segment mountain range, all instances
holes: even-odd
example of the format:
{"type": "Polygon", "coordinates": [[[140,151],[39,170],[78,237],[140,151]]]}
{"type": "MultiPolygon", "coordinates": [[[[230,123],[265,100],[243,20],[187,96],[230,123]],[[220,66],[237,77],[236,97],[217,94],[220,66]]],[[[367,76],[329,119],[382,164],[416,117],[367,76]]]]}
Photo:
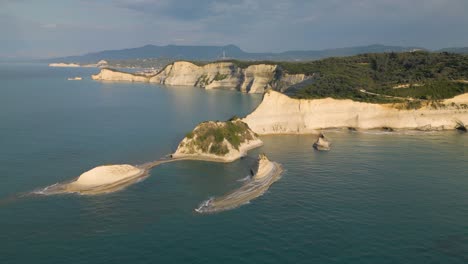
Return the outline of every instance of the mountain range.
{"type": "MultiPolygon", "coordinates": [[[[108,50],[81,55],[49,59],[46,62],[65,62],[88,63],[94,63],[100,60],[121,60],[151,58],[162,58],[176,60],[196,60],[207,61],[225,59],[254,60],[293,61],[315,60],[330,57],[350,56],[365,53],[404,52],[422,50],[429,50],[419,47],[386,46],[388,45],[373,44],[373,45],[341,48],[320,50],[297,50],[274,53],[255,53],[247,52],[234,45],[216,46],[191,46],[169,45],[164,46],[146,45],[142,47],[117,50],[108,50]]],[[[446,48],[435,52],[451,52],[468,54],[468,48],[446,48]]]]}

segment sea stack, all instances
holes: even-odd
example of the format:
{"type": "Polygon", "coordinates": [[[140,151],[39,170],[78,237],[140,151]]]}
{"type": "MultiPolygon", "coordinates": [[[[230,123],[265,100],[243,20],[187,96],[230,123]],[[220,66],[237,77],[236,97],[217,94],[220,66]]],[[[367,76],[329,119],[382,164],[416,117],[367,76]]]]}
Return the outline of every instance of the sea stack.
{"type": "Polygon", "coordinates": [[[265,154],[260,154],[258,158],[258,168],[257,172],[253,177],[254,180],[257,180],[262,179],[270,173],[275,168],[275,164],[269,160],[265,154]]]}
{"type": "Polygon", "coordinates": [[[330,150],[331,143],[328,141],[322,133],[321,132],[317,140],[313,145],[314,149],[321,151],[326,151],[330,150]]]}
{"type": "Polygon", "coordinates": [[[258,160],[258,167],[253,177],[242,186],[237,189],[222,196],[214,198],[211,198],[201,203],[199,207],[195,209],[196,212],[201,213],[213,213],[233,209],[245,204],[265,193],[273,183],[280,179],[283,170],[281,165],[268,159],[265,154],[260,154],[258,160]]]}
{"type": "Polygon", "coordinates": [[[464,124],[464,123],[460,121],[456,121],[456,124],[455,129],[461,132],[467,133],[465,132],[467,132],[467,128],[464,124]]]}
{"type": "Polygon", "coordinates": [[[219,122],[209,121],[201,123],[181,141],[176,151],[172,156],[174,158],[180,158],[224,162],[231,162],[246,155],[248,150],[261,146],[263,143],[251,129],[245,123],[238,119],[234,119],[226,122],[219,122]]]}

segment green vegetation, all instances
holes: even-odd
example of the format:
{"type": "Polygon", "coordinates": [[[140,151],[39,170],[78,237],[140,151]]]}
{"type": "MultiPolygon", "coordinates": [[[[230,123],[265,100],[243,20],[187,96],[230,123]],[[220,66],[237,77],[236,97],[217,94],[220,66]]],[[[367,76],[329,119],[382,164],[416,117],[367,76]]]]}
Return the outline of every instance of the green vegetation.
{"type": "Polygon", "coordinates": [[[186,137],[190,139],[192,139],[194,135],[194,133],[192,132],[190,132],[186,134],[186,137]]]}
{"type": "Polygon", "coordinates": [[[220,74],[218,71],[213,80],[216,81],[220,81],[225,79],[229,76],[226,74],[220,74]]]}
{"type": "Polygon", "coordinates": [[[288,91],[289,95],[300,98],[321,98],[325,97],[342,98],[347,98],[360,101],[383,103],[394,101],[399,101],[380,96],[365,94],[360,91],[361,89],[378,94],[401,97],[408,97],[425,100],[436,100],[448,98],[467,92],[468,86],[463,83],[458,83],[454,80],[468,80],[468,56],[446,53],[413,52],[411,53],[399,53],[367,54],[342,58],[332,58],[319,61],[300,64],[285,63],[282,67],[289,72],[302,72],[313,76],[314,81],[306,86],[288,91]],[[409,88],[393,89],[396,85],[409,84],[409,88]]]}
{"type": "Polygon", "coordinates": [[[404,97],[410,97],[418,99],[427,100],[438,100],[453,97],[460,94],[468,92],[468,85],[451,81],[444,79],[436,80],[426,81],[423,86],[410,86],[409,88],[399,89],[393,89],[388,91],[387,94],[395,96],[404,97]]]}
{"type": "Polygon", "coordinates": [[[203,74],[203,75],[199,77],[195,85],[196,86],[202,84],[204,86],[208,85],[209,83],[209,79],[207,75],[208,74],[203,74]]]}
{"type": "MultiPolygon", "coordinates": [[[[261,64],[278,65],[280,75],[284,72],[291,74],[303,74],[311,76],[312,80],[307,81],[303,84],[294,86],[284,92],[290,96],[297,98],[319,98],[330,97],[340,99],[352,99],[358,101],[378,103],[400,103],[406,101],[399,98],[393,98],[363,93],[362,89],[376,94],[399,97],[405,97],[422,100],[439,100],[452,97],[462,93],[468,92],[468,84],[455,81],[460,80],[468,80],[468,55],[463,55],[444,52],[440,53],[433,53],[422,51],[415,52],[366,54],[347,57],[331,58],[316,61],[302,62],[243,61],[233,60],[228,61],[241,68],[246,68],[251,65],[261,64]],[[394,89],[399,85],[408,85],[408,88],[394,89]]],[[[409,107],[418,107],[420,103],[411,103],[409,107]]]]}
{"type": "Polygon", "coordinates": [[[186,137],[192,140],[185,145],[185,146],[191,149],[195,148],[200,149],[205,152],[217,155],[226,155],[229,151],[228,146],[224,142],[224,140],[228,141],[235,149],[239,149],[239,147],[244,141],[253,139],[253,132],[249,129],[248,125],[240,121],[228,121],[223,123],[207,122],[201,124],[192,132],[188,133],[186,137]]]}

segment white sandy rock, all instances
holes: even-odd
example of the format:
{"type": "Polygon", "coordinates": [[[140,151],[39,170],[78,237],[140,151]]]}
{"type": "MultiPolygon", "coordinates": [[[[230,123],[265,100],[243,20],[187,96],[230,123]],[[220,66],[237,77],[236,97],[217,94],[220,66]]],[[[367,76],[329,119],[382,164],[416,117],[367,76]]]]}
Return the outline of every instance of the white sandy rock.
{"type": "Polygon", "coordinates": [[[101,69],[101,70],[98,74],[90,76],[93,80],[110,81],[118,81],[137,82],[149,82],[149,77],[143,75],[139,75],[130,73],[126,73],[114,70],[108,69],[101,69]]]}
{"type": "MultiPolygon", "coordinates": [[[[450,130],[455,129],[457,121],[468,124],[468,109],[464,107],[447,105],[443,108],[435,109],[429,107],[413,110],[401,110],[389,105],[365,103],[348,100],[341,100],[329,98],[308,100],[304,99],[294,99],[275,91],[268,91],[264,96],[262,103],[250,114],[242,120],[257,134],[295,134],[316,133],[319,129],[350,127],[364,129],[378,129],[385,127],[396,129],[408,129],[429,128],[450,130]]],[[[451,102],[455,100],[458,104],[468,101],[466,94],[444,101],[451,102]]]]}
{"type": "Polygon", "coordinates": [[[257,172],[253,178],[254,180],[258,180],[264,178],[264,177],[269,175],[275,168],[275,164],[268,159],[266,155],[262,154],[260,154],[259,157],[259,164],[257,172]]]}
{"type": "Polygon", "coordinates": [[[123,165],[111,165],[99,166],[92,169],[80,175],[80,177],[74,182],[70,184],[75,185],[73,186],[91,187],[109,184],[115,183],[123,180],[136,177],[143,174],[145,170],[143,170],[131,165],[125,164],[123,165]]]}

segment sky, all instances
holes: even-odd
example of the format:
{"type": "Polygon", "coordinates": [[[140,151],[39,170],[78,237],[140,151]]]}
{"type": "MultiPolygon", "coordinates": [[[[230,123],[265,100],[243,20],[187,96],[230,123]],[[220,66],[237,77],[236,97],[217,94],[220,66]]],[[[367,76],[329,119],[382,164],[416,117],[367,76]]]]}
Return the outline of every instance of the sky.
{"type": "Polygon", "coordinates": [[[376,44],[422,47],[432,49],[448,47],[467,47],[468,41],[468,0],[192,0],[4,0],[0,0],[0,57],[16,58],[27,57],[41,58],[83,54],[96,51],[137,47],[149,44],[160,45],[221,45],[234,44],[249,52],[276,52],[290,50],[314,50],[376,44]]]}

